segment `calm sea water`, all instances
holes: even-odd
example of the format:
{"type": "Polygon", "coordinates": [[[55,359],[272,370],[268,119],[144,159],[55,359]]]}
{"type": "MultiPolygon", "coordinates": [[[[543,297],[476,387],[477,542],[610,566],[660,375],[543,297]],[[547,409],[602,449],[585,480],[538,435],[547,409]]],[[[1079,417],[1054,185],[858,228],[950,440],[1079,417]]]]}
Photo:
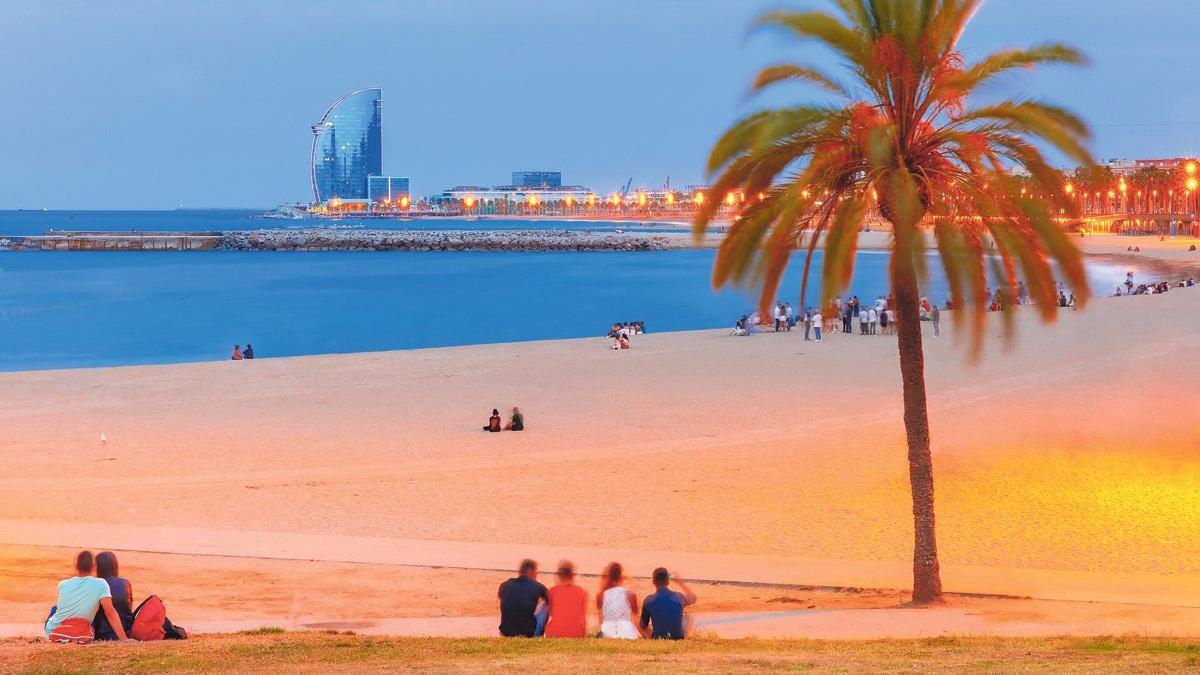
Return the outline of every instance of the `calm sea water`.
{"type": "MultiPolygon", "coordinates": [[[[734,291],[713,292],[709,281],[714,252],[708,249],[634,253],[332,252],[83,252],[61,253],[0,252],[0,370],[16,370],[178,362],[227,358],[233,344],[253,343],[260,357],[365,351],[603,335],[612,322],[641,320],[654,332],[729,326],[753,305],[751,294],[734,291]]],[[[852,292],[870,299],[885,291],[886,257],[883,253],[860,252],[852,292]]],[[[1125,271],[1099,266],[1091,269],[1094,288],[1115,287],[1125,271]]],[[[801,264],[796,261],[783,282],[783,297],[796,305],[801,264]]],[[[930,298],[945,298],[944,281],[936,275],[925,289],[930,298]]]]}
{"type": "Polygon", "coordinates": [[[256,218],[265,211],[240,209],[213,210],[136,211],[0,211],[0,236],[37,235],[52,230],[127,231],[197,231],[275,229],[321,227],[424,230],[433,229],[473,230],[480,229],[529,230],[608,230],[620,228],[630,231],[651,231],[667,227],[660,224],[629,222],[546,220],[534,220],[430,218],[415,219],[371,218],[313,219],[293,220],[256,218]]]}

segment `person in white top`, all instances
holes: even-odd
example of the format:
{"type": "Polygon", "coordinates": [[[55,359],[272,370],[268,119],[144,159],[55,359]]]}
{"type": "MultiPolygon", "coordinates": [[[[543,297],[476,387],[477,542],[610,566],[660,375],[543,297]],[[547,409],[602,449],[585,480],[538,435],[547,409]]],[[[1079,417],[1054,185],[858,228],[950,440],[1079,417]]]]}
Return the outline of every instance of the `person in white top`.
{"type": "Polygon", "coordinates": [[[873,335],[878,334],[879,312],[873,307],[869,312],[869,333],[873,335]]]}
{"type": "Polygon", "coordinates": [[[597,606],[600,616],[600,633],[602,638],[625,639],[637,639],[643,635],[633,620],[638,612],[638,599],[636,594],[623,586],[625,580],[622,565],[613,561],[605,570],[600,591],[597,596],[597,606]]]}
{"type": "Polygon", "coordinates": [[[823,318],[819,310],[816,310],[813,316],[812,320],[815,332],[815,341],[819,342],[822,341],[822,332],[823,318]]]}

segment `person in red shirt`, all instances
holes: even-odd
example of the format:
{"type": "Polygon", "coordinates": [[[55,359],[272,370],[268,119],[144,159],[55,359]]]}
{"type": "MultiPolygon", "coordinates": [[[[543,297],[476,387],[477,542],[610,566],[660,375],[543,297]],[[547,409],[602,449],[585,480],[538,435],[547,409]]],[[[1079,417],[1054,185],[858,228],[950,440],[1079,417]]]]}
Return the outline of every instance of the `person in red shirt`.
{"type": "Polygon", "coordinates": [[[549,604],[549,617],[544,634],[547,638],[585,638],[587,625],[586,614],[588,593],[574,583],[575,570],[572,562],[564,560],[559,565],[557,572],[558,583],[548,590],[549,604]]]}

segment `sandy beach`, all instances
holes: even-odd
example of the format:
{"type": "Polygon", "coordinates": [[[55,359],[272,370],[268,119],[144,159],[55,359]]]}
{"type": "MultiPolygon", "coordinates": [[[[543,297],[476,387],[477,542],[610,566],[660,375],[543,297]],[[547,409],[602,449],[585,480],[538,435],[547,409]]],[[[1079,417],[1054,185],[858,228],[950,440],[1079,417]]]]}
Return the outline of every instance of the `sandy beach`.
{"type": "MultiPolygon", "coordinates": [[[[125,548],[151,554],[170,552],[170,532],[205,531],[227,561],[269,534],[360,537],[404,542],[389,554],[399,561],[422,541],[495,545],[500,556],[548,547],[587,561],[589,551],[630,550],[690,559],[719,573],[715,580],[750,581],[744,571],[796,560],[794,579],[781,570],[770,583],[896,587],[911,553],[911,524],[895,338],[832,334],[821,343],[804,342],[797,332],[739,338],[716,330],[639,336],[630,351],[612,352],[602,338],[334,356],[0,374],[0,460],[8,467],[0,482],[0,554],[29,560],[39,597],[52,600],[55,569],[45,541],[70,530],[62,546],[109,547],[108,533],[118,526],[154,528],[159,540],[125,548]],[[528,431],[493,435],[479,432],[490,409],[523,408],[528,431]],[[773,564],[722,565],[720,555],[759,557],[773,564]]],[[[1032,311],[1018,311],[1016,341],[1004,344],[998,320],[989,323],[986,353],[972,366],[948,319],[941,338],[925,337],[942,560],[949,591],[1039,595],[1021,584],[1023,575],[1074,575],[1080,589],[1115,587],[1130,599],[1159,579],[1181,606],[1200,606],[1200,442],[1194,434],[1200,419],[1199,287],[1156,296],[1101,299],[1044,327],[1032,311]]],[[[1183,273],[1200,258],[1185,242],[1096,236],[1084,243],[1090,253],[1183,273]]],[[[153,591],[195,606],[197,589],[159,570],[153,591]]],[[[37,600],[26,593],[21,603],[4,602],[0,622],[32,622],[37,600]]],[[[349,604],[370,596],[372,585],[338,571],[349,604]]],[[[392,567],[397,577],[437,585],[428,568],[392,567]]],[[[332,545],[302,556],[351,566],[332,545]]],[[[723,609],[760,610],[748,596],[737,596],[723,609]]],[[[257,565],[245,564],[232,574],[252,587],[257,565]]],[[[378,613],[404,616],[406,605],[385,603],[378,613]]],[[[213,591],[236,599],[242,583],[213,591]]],[[[485,593],[475,615],[493,610],[485,593]]],[[[382,568],[354,568],[370,578],[382,568]]]]}

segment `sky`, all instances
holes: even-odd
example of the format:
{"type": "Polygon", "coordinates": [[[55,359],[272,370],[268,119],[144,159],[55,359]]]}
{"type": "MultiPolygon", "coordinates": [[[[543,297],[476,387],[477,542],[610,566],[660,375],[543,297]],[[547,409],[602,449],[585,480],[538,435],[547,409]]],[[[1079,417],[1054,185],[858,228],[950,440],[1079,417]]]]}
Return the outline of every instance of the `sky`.
{"type": "MultiPolygon", "coordinates": [[[[311,199],[308,164],[312,125],[339,96],[362,87],[382,86],[384,98],[384,172],[412,178],[414,194],[429,195],[455,184],[504,184],[514,169],[562,170],[564,181],[610,193],[629,179],[646,188],[703,183],[705,155],[716,137],[738,117],[764,105],[820,99],[812,89],[792,87],[765,100],[747,95],[755,69],[778,61],[805,60],[836,68],[831,56],[772,34],[748,30],[755,16],[782,3],[745,0],[5,0],[0,30],[0,147],[9,159],[0,164],[0,208],[109,209],[260,207],[311,199]]],[[[992,50],[1060,40],[1079,48],[1092,59],[1088,68],[1054,67],[1004,80],[988,94],[1048,99],[1081,113],[1094,130],[1093,152],[1100,159],[1190,155],[1200,152],[1200,117],[1195,30],[1200,24],[1200,1],[1181,0],[989,0],[968,29],[961,46],[968,61],[992,50]]],[[[824,8],[826,0],[797,0],[784,6],[824,8]]]]}

